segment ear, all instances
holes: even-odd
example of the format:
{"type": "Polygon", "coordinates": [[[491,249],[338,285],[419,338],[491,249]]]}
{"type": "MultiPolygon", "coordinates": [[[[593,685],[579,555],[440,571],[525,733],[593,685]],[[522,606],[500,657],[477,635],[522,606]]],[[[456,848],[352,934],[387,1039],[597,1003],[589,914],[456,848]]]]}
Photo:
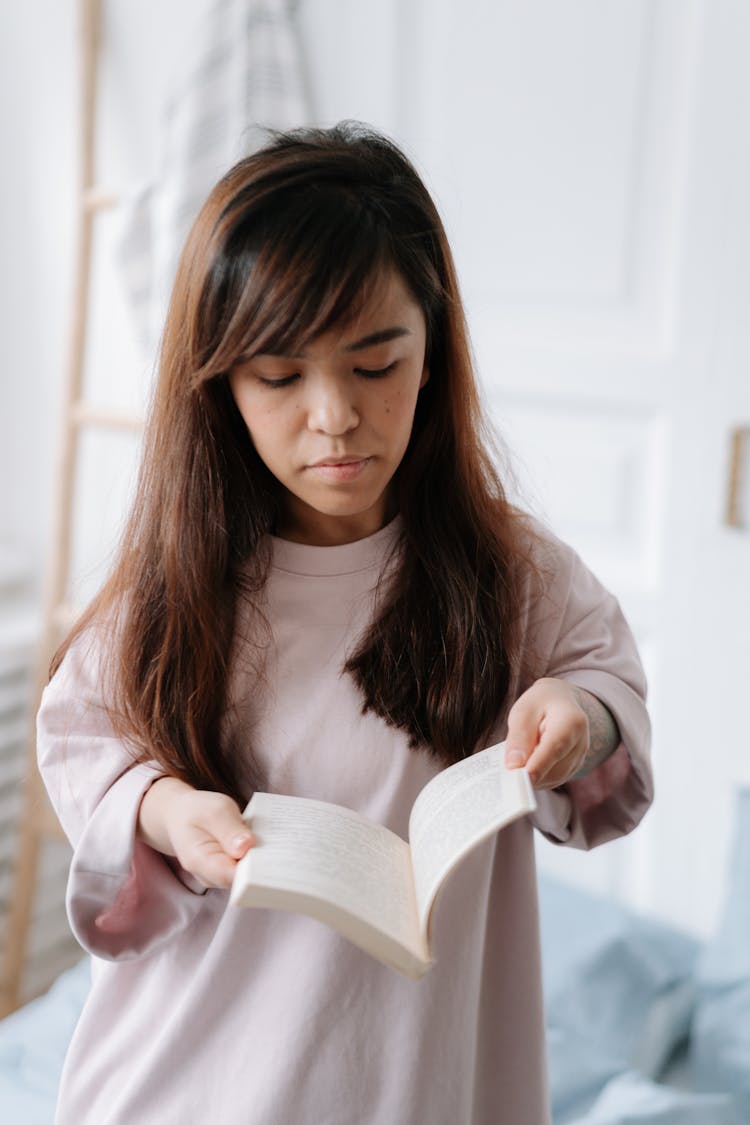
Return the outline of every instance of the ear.
{"type": "Polygon", "coordinates": [[[429,379],[430,375],[429,367],[425,363],[423,370],[420,380],[419,389],[421,390],[425,386],[429,379]]]}

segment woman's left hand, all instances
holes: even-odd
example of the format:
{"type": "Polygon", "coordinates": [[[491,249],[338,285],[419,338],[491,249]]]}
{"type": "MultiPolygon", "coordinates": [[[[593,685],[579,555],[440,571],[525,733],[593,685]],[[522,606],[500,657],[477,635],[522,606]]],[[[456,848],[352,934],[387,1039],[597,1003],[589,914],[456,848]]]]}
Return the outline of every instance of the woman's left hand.
{"type": "Polygon", "coordinates": [[[589,717],[582,704],[581,695],[588,695],[565,681],[552,678],[543,678],[538,680],[516,700],[509,713],[506,746],[506,764],[510,769],[525,765],[535,788],[548,789],[562,785],[580,771],[586,762],[590,747],[589,717]]]}

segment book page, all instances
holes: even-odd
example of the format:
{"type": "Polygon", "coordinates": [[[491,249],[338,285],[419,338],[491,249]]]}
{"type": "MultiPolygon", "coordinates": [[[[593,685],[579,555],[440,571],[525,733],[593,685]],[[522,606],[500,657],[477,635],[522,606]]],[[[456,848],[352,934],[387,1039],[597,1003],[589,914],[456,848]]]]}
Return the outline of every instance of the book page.
{"type": "Polygon", "coordinates": [[[340,907],[409,948],[421,946],[409,846],[399,835],[345,807],[306,798],[256,792],[243,815],[249,820],[257,842],[239,862],[229,902],[241,901],[242,890],[251,885],[271,888],[317,899],[340,907]]]}
{"type": "Polygon", "coordinates": [[[409,834],[420,928],[424,938],[428,936],[429,917],[438,892],[448,875],[475,846],[507,824],[536,808],[536,801],[526,769],[506,770],[504,766],[504,743],[480,752],[442,771],[427,784],[416,800],[410,817],[409,834]]]}

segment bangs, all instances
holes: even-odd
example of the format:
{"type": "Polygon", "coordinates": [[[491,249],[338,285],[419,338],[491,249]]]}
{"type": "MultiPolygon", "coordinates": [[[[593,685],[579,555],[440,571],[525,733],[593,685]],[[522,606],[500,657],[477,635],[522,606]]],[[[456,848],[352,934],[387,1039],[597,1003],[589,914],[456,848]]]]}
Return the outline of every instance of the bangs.
{"type": "Polygon", "coordinates": [[[271,207],[234,219],[215,260],[207,288],[213,291],[204,305],[208,320],[214,319],[212,336],[216,346],[209,348],[200,373],[200,380],[227,373],[234,364],[259,352],[291,356],[302,351],[306,343],[335,325],[344,327],[354,322],[386,271],[395,266],[393,240],[384,218],[376,214],[351,189],[323,183],[303,192],[275,192],[271,207]]]}

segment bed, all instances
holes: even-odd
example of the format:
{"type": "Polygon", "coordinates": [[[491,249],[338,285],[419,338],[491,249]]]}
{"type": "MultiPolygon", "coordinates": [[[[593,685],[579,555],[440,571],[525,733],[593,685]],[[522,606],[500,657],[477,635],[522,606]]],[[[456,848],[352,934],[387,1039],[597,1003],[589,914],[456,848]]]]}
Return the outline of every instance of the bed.
{"type": "MultiPolygon", "coordinates": [[[[705,943],[654,920],[544,877],[539,880],[551,1091],[554,1125],[750,1125],[750,789],[740,791],[723,921],[711,941],[705,943]]],[[[89,987],[89,963],[85,958],[59,977],[49,992],[0,1022],[0,1118],[11,1125],[52,1125],[56,1091],[65,1051],[89,987]]]]}

